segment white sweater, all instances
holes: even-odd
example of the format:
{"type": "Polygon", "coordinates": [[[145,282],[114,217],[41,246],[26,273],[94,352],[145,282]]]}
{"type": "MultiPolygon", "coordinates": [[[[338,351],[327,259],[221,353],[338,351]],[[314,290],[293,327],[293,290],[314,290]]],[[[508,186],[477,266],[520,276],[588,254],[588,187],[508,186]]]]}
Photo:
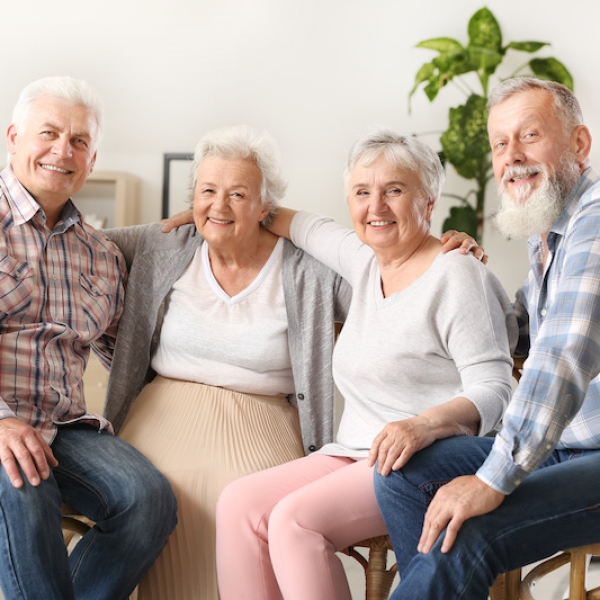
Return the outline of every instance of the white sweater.
{"type": "Polygon", "coordinates": [[[292,222],[292,241],[344,277],[351,284],[353,292],[350,310],[334,352],[333,363],[334,379],[344,399],[344,410],[335,444],[326,445],[321,451],[327,454],[354,456],[366,456],[374,438],[388,422],[404,419],[459,396],[467,397],[476,405],[481,417],[480,435],[484,435],[496,427],[510,398],[512,362],[507,329],[516,340],[517,328],[510,301],[495,276],[476,259],[453,252],[439,255],[424,274],[406,289],[388,297],[383,296],[378,265],[372,250],[360,242],[354,233],[326,218],[299,212],[292,222]]]}

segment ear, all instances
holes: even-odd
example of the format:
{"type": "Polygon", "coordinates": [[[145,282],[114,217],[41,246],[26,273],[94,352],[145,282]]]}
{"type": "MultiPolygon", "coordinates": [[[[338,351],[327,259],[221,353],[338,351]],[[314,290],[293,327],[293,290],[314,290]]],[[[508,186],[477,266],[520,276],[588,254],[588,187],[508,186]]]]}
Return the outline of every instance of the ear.
{"type": "Polygon", "coordinates": [[[584,125],[578,125],[573,132],[571,136],[571,147],[579,164],[583,167],[587,160],[591,150],[592,137],[588,128],[584,125]]]}
{"type": "Polygon", "coordinates": [[[428,199],[427,208],[427,221],[431,223],[433,211],[436,203],[436,199],[430,199],[432,198],[428,199]]]}
{"type": "Polygon", "coordinates": [[[88,175],[89,176],[92,172],[94,168],[97,157],[97,152],[94,152],[94,154],[91,159],[90,164],[88,175]]]}
{"type": "Polygon", "coordinates": [[[15,154],[16,150],[17,129],[15,124],[12,124],[8,127],[6,135],[7,147],[9,154],[15,154]]]}
{"type": "Polygon", "coordinates": [[[271,210],[271,208],[263,206],[261,200],[261,210],[259,214],[259,222],[262,222],[269,214],[271,210]]]}

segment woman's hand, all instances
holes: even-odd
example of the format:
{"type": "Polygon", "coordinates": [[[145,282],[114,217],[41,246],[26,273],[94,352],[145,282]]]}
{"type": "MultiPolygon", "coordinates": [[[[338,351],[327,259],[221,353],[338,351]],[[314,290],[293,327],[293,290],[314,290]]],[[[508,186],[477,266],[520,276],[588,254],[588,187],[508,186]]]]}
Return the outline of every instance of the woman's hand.
{"type": "Polygon", "coordinates": [[[444,253],[458,248],[461,253],[466,254],[471,253],[485,265],[488,261],[488,257],[485,253],[484,249],[480,246],[477,243],[472,237],[465,233],[453,230],[449,230],[442,235],[440,239],[442,246],[442,252],[444,253]]]}
{"type": "Polygon", "coordinates": [[[369,453],[368,462],[369,466],[373,466],[377,460],[378,466],[378,472],[382,475],[387,475],[393,470],[397,470],[404,466],[416,452],[430,445],[435,441],[436,437],[427,418],[421,415],[399,421],[388,423],[375,438],[369,453]]]}
{"type": "Polygon", "coordinates": [[[449,401],[425,410],[421,414],[404,420],[388,423],[374,439],[368,458],[369,467],[378,462],[378,472],[386,477],[391,471],[401,469],[415,453],[430,445],[436,440],[458,435],[476,435],[479,428],[480,418],[478,409],[468,398],[457,396],[449,401]]]}
{"type": "Polygon", "coordinates": [[[162,220],[163,226],[162,231],[166,233],[183,225],[194,223],[193,213],[192,209],[188,209],[162,220]]]}

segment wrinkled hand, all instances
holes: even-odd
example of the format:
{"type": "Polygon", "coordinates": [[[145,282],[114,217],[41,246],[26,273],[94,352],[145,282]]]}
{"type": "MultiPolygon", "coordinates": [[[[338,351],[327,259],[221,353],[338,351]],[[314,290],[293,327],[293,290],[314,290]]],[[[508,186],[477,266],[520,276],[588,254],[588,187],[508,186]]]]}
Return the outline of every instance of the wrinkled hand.
{"type": "Polygon", "coordinates": [[[183,225],[194,223],[193,213],[192,209],[188,209],[160,221],[163,225],[162,232],[166,233],[183,225]]]}
{"type": "Polygon", "coordinates": [[[418,547],[418,551],[425,554],[429,552],[443,530],[447,528],[446,535],[441,549],[444,553],[450,550],[463,523],[469,518],[489,513],[501,505],[506,496],[496,491],[474,475],[457,478],[440,488],[429,506],[425,518],[422,533],[418,547]]]}
{"type": "Polygon", "coordinates": [[[440,239],[442,243],[442,252],[447,252],[458,248],[461,253],[466,254],[471,253],[485,265],[488,261],[488,257],[485,253],[484,249],[471,237],[465,233],[453,230],[449,230],[442,235],[440,239]]]}
{"type": "Polygon", "coordinates": [[[398,470],[407,463],[411,456],[420,450],[430,445],[435,441],[435,437],[432,433],[427,419],[421,416],[416,416],[405,420],[388,423],[375,438],[371,447],[368,459],[369,466],[373,466],[377,460],[379,474],[386,476],[393,470],[398,470]]]}
{"type": "Polygon", "coordinates": [[[23,486],[23,481],[18,466],[22,469],[31,485],[37,486],[42,479],[47,479],[50,474],[50,467],[56,467],[58,463],[50,447],[44,440],[39,432],[30,426],[14,418],[0,419],[0,462],[5,469],[14,487],[19,488],[23,486]]]}

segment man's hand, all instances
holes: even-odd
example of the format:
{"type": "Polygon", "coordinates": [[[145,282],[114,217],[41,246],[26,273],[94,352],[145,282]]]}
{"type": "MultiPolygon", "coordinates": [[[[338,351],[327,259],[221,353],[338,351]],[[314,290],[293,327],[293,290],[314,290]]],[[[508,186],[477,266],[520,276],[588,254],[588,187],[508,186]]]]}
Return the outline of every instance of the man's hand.
{"type": "Polygon", "coordinates": [[[193,213],[192,209],[188,209],[162,220],[163,226],[162,231],[166,233],[183,225],[194,223],[193,213]]]}
{"type": "Polygon", "coordinates": [[[449,230],[442,235],[440,239],[442,246],[442,252],[444,253],[458,248],[461,253],[466,254],[471,253],[485,265],[488,261],[488,257],[485,253],[484,249],[471,237],[465,233],[452,230],[449,230]]]}
{"type": "Polygon", "coordinates": [[[51,467],[56,467],[58,463],[50,447],[44,440],[39,432],[32,427],[14,418],[0,419],[0,462],[5,469],[14,487],[19,488],[23,486],[23,480],[19,470],[19,466],[25,474],[30,484],[35,486],[39,485],[40,481],[49,477],[51,467]]]}
{"type": "Polygon", "coordinates": [[[441,549],[444,553],[450,550],[463,523],[468,519],[475,516],[486,514],[497,508],[503,502],[505,495],[494,490],[474,475],[457,478],[439,489],[429,507],[425,517],[422,533],[418,547],[418,551],[425,554],[429,552],[443,530],[447,527],[446,535],[441,549]]]}
{"type": "Polygon", "coordinates": [[[373,466],[377,460],[379,474],[386,476],[393,470],[397,470],[404,466],[415,453],[432,444],[436,438],[429,425],[427,419],[421,416],[417,416],[402,420],[388,423],[384,428],[375,438],[371,447],[368,458],[368,466],[373,466]]]}

